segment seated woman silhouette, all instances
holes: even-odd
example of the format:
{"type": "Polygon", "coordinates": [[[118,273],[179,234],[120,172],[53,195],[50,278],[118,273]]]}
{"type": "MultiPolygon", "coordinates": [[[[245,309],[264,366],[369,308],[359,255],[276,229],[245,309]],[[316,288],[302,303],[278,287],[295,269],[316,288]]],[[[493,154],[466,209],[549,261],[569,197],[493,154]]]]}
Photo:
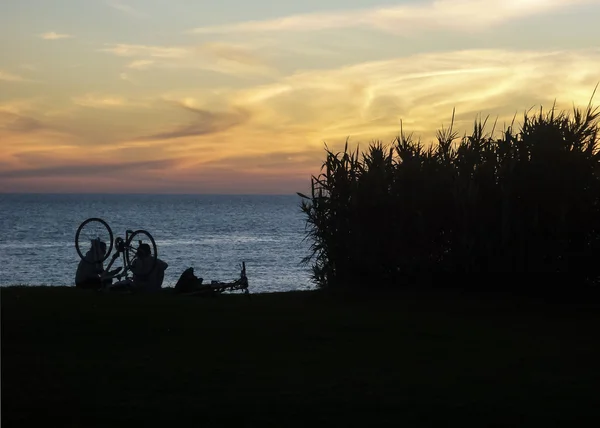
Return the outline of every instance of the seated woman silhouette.
{"type": "Polygon", "coordinates": [[[113,275],[122,269],[118,268],[105,274],[103,263],[106,253],[106,243],[97,238],[91,241],[90,248],[83,259],[81,259],[76,270],[75,281],[75,287],[85,289],[98,289],[103,287],[112,283],[112,279],[104,279],[104,277],[113,275]]]}
{"type": "Polygon", "coordinates": [[[133,273],[133,286],[136,290],[145,291],[157,291],[161,289],[164,279],[164,272],[168,267],[167,263],[158,258],[157,257],[155,267],[151,267],[153,260],[150,245],[148,244],[141,244],[136,254],[136,258],[132,263],[131,269],[133,273]]]}

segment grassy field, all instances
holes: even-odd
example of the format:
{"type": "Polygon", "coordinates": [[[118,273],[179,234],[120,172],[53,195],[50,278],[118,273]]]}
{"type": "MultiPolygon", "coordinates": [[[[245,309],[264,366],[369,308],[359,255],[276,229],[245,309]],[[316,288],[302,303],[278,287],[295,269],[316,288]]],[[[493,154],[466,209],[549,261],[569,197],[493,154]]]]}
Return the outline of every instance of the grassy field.
{"type": "Polygon", "coordinates": [[[336,296],[315,292],[252,295],[223,295],[216,298],[170,296],[111,295],[60,287],[11,287],[2,289],[2,426],[185,426],[325,426],[497,426],[542,427],[597,425],[600,349],[598,342],[600,315],[598,303],[542,303],[530,298],[468,297],[455,294],[424,296],[416,293],[382,297],[336,296]]]}

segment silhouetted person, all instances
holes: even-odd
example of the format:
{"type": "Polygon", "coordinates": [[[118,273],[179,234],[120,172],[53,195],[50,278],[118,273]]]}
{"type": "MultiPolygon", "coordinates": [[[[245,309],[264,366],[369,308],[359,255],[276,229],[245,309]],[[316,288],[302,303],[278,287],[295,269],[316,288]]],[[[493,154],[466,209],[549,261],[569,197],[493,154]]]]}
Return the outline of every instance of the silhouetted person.
{"type": "Polygon", "coordinates": [[[198,278],[194,273],[194,268],[190,267],[183,272],[180,277],[175,286],[175,293],[186,293],[195,291],[199,291],[203,286],[203,278],[198,278]]]}
{"type": "Polygon", "coordinates": [[[158,258],[156,260],[154,267],[151,267],[153,260],[151,249],[149,244],[141,244],[136,254],[136,258],[132,263],[131,269],[133,273],[133,287],[138,290],[149,291],[157,291],[161,289],[164,279],[164,272],[169,267],[167,263],[158,258]]]}
{"type": "Polygon", "coordinates": [[[111,276],[121,270],[121,267],[105,274],[102,260],[105,258],[106,250],[106,243],[98,239],[91,240],[91,246],[84,258],[79,262],[75,277],[75,284],[77,288],[88,289],[98,289],[103,287],[112,283],[112,279],[104,279],[103,276],[111,276]]]}

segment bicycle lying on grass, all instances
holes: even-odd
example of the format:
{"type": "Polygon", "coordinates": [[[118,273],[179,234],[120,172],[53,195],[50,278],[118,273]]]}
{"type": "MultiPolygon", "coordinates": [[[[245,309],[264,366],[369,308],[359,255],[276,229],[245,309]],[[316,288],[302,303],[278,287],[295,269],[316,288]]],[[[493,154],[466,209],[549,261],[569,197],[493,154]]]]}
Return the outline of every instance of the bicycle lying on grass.
{"type": "Polygon", "coordinates": [[[225,291],[229,291],[240,290],[245,294],[249,294],[248,285],[249,287],[248,280],[246,274],[246,269],[245,262],[242,262],[241,269],[240,278],[231,282],[212,281],[208,286],[212,292],[221,293],[225,291]]]}
{"type": "Polygon", "coordinates": [[[203,283],[203,279],[199,278],[194,275],[193,268],[189,268],[185,270],[175,286],[174,292],[186,295],[199,295],[199,296],[220,294],[226,291],[242,291],[242,293],[249,295],[248,285],[248,279],[246,273],[246,269],[245,262],[242,262],[240,275],[239,279],[234,280],[230,282],[226,282],[213,280],[209,283],[203,283]]]}

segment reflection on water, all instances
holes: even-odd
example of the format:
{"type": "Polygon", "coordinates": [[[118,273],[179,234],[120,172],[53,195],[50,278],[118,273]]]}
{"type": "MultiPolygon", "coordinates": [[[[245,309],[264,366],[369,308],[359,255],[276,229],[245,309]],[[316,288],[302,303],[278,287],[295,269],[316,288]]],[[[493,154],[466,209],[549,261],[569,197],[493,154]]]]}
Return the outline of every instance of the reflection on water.
{"type": "Polygon", "coordinates": [[[211,245],[218,245],[222,246],[229,245],[233,243],[249,243],[272,242],[277,242],[278,240],[272,237],[264,237],[236,235],[234,236],[224,234],[220,236],[209,236],[194,240],[172,239],[165,239],[160,242],[161,247],[168,246],[178,246],[211,245]]]}
{"type": "Polygon", "coordinates": [[[83,220],[90,217],[104,218],[113,230],[114,236],[124,237],[127,229],[147,229],[154,237],[157,244],[159,257],[170,264],[165,277],[165,286],[173,285],[186,267],[194,267],[197,274],[206,279],[230,280],[238,276],[240,263],[245,260],[252,291],[284,291],[310,288],[308,267],[300,265],[301,259],[307,254],[309,242],[304,241],[304,219],[296,196],[258,196],[124,195],[0,195],[0,285],[21,284],[73,285],[74,271],[79,260],[74,243],[76,229],[83,220]]]}
{"type": "Polygon", "coordinates": [[[9,249],[24,249],[47,248],[58,248],[62,247],[63,248],[74,245],[75,244],[62,242],[56,243],[47,243],[25,242],[13,242],[11,243],[0,243],[0,251],[4,249],[8,250],[9,249]]]}

